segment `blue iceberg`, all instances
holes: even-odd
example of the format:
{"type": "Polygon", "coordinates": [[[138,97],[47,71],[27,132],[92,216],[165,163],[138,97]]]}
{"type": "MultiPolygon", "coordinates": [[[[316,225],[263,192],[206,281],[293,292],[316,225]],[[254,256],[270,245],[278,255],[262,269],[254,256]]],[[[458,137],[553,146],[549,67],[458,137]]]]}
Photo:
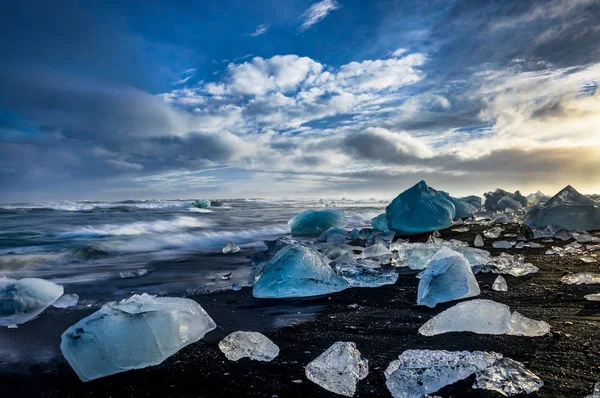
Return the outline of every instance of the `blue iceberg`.
{"type": "Polygon", "coordinates": [[[211,202],[208,200],[204,199],[201,199],[191,202],[191,206],[202,209],[206,209],[210,207],[211,206],[211,202]]]}
{"type": "Polygon", "coordinates": [[[447,194],[439,192],[432,188],[428,187],[425,181],[422,181],[400,194],[386,207],[386,216],[388,224],[388,228],[392,231],[396,231],[396,235],[407,235],[433,231],[447,228],[452,225],[453,218],[455,217],[456,211],[454,204],[447,198],[447,194]]]}
{"type": "Polygon", "coordinates": [[[463,255],[448,248],[444,247],[437,252],[431,259],[427,267],[420,275],[421,279],[418,286],[418,292],[417,303],[420,305],[425,305],[432,308],[441,303],[480,295],[480,290],[477,281],[471,269],[469,262],[463,255]]]}
{"type": "Polygon", "coordinates": [[[342,235],[345,239],[345,236],[347,232],[346,230],[342,228],[332,227],[323,232],[317,239],[318,242],[327,242],[329,238],[335,235],[342,235]]]}
{"type": "Polygon", "coordinates": [[[345,227],[345,220],[343,211],[333,210],[307,210],[290,219],[287,224],[289,224],[293,235],[319,235],[330,228],[341,228],[345,227]]]}
{"type": "Polygon", "coordinates": [[[348,283],[329,266],[329,259],[314,249],[298,245],[288,245],[282,249],[267,263],[262,267],[260,275],[253,288],[253,296],[261,298],[305,297],[332,293],[341,291],[349,287],[348,283]]]}
{"type": "Polygon", "coordinates": [[[463,201],[459,199],[452,197],[447,193],[442,191],[438,192],[443,195],[454,205],[455,209],[455,214],[454,219],[458,219],[467,218],[471,217],[477,210],[474,206],[469,203],[463,201]]]}
{"type": "Polygon", "coordinates": [[[5,326],[22,324],[36,317],[63,295],[64,291],[63,287],[46,280],[37,278],[25,278],[17,280],[6,278],[0,278],[0,326],[5,326]]]}
{"type": "Polygon", "coordinates": [[[372,228],[381,231],[386,232],[390,231],[387,224],[386,213],[382,213],[372,219],[371,220],[371,224],[372,228]]]}
{"type": "Polygon", "coordinates": [[[570,230],[588,231],[600,229],[600,204],[597,202],[581,194],[569,185],[566,187],[545,203],[541,203],[531,208],[526,215],[524,222],[532,228],[551,226],[558,226],[570,230]]]}

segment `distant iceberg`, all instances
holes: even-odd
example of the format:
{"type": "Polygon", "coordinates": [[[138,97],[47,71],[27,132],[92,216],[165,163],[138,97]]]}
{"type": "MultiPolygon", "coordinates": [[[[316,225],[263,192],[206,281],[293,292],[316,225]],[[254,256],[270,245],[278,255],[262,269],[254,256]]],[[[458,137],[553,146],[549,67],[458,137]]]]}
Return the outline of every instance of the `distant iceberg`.
{"type": "Polygon", "coordinates": [[[199,199],[194,201],[190,204],[194,207],[202,209],[206,209],[210,207],[211,206],[211,202],[209,200],[203,199],[199,199]]]}
{"type": "Polygon", "coordinates": [[[485,203],[484,205],[486,210],[505,210],[508,208],[515,210],[517,210],[523,207],[526,207],[528,203],[526,198],[518,191],[511,193],[507,191],[498,188],[493,192],[489,192],[484,194],[485,198],[485,203]]]}
{"type": "Polygon", "coordinates": [[[287,224],[289,224],[293,235],[319,235],[330,228],[334,227],[341,228],[345,227],[346,224],[343,211],[333,210],[307,210],[290,219],[287,224]]]}

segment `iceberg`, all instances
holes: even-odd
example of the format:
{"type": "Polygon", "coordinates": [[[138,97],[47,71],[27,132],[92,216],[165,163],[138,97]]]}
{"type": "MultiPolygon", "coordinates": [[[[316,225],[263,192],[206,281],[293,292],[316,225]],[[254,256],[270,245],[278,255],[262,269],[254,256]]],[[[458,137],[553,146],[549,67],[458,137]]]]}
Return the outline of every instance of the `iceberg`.
{"type": "Polygon", "coordinates": [[[55,301],[52,305],[53,307],[60,308],[67,308],[75,306],[78,303],[79,299],[79,295],[75,294],[65,294],[55,301]]]}
{"type": "Polygon", "coordinates": [[[550,327],[546,322],[529,319],[517,312],[511,314],[509,306],[489,300],[476,299],[459,303],[440,313],[421,326],[419,333],[426,336],[432,336],[452,332],[471,332],[481,334],[501,335],[505,334],[532,337],[542,336],[550,332],[550,327]]]}
{"type": "Polygon", "coordinates": [[[600,229],[600,204],[576,191],[574,188],[569,185],[562,190],[544,204],[539,204],[531,208],[527,213],[525,217],[524,222],[532,228],[537,228],[551,226],[557,226],[570,230],[587,231],[600,229]]]}
{"type": "Polygon", "coordinates": [[[596,284],[600,283],[600,274],[596,273],[586,272],[577,273],[568,275],[561,278],[561,282],[567,284],[577,284],[575,285],[584,284],[596,284]]]}
{"type": "Polygon", "coordinates": [[[549,198],[550,200],[550,196],[544,194],[540,191],[538,189],[538,191],[527,196],[526,198],[529,205],[535,205],[541,202],[546,202],[549,198]]]}
{"type": "Polygon", "coordinates": [[[209,200],[203,199],[199,199],[192,202],[191,201],[191,206],[202,209],[206,209],[210,207],[211,206],[211,202],[209,200]]]}
{"type": "Polygon", "coordinates": [[[318,242],[328,242],[328,240],[331,236],[336,235],[342,235],[345,239],[346,232],[347,232],[344,228],[331,227],[322,233],[317,239],[318,242]]]}
{"type": "Polygon", "coordinates": [[[37,278],[25,278],[17,280],[4,277],[0,279],[0,326],[18,325],[29,321],[36,317],[63,295],[64,291],[63,287],[46,280],[37,278]]]}
{"type": "Polygon", "coordinates": [[[382,213],[372,219],[371,220],[371,224],[372,228],[380,231],[387,232],[389,231],[388,225],[386,217],[386,213],[382,213]]]}
{"type": "Polygon", "coordinates": [[[499,291],[504,292],[508,291],[508,286],[506,281],[504,277],[500,275],[498,275],[498,276],[494,281],[492,287],[493,291],[499,291]]]}
{"type": "Polygon", "coordinates": [[[225,204],[221,201],[217,200],[211,200],[210,203],[210,207],[223,207],[224,205],[225,204]]]}
{"type": "Polygon", "coordinates": [[[454,204],[447,198],[445,194],[439,192],[432,188],[428,187],[424,180],[400,194],[386,207],[386,218],[388,223],[388,227],[391,231],[395,231],[399,235],[408,235],[434,231],[447,228],[452,225],[452,221],[455,217],[456,211],[454,204]]]}
{"type": "Polygon", "coordinates": [[[237,331],[230,334],[221,340],[218,345],[220,350],[224,353],[228,360],[233,361],[238,361],[239,359],[247,357],[253,360],[269,362],[279,355],[279,347],[268,338],[262,334],[257,332],[237,331]]]}
{"type": "Polygon", "coordinates": [[[360,353],[353,342],[336,342],[322,354],[305,367],[305,373],[307,378],[314,383],[331,392],[341,395],[352,397],[356,391],[356,384],[368,375],[368,360],[362,359],[360,353]]]}
{"type": "Polygon", "coordinates": [[[238,246],[232,241],[228,241],[222,250],[223,254],[233,254],[238,252],[241,250],[239,246],[238,246]]]}
{"type": "Polygon", "coordinates": [[[505,210],[508,208],[515,210],[522,208],[527,206],[527,199],[518,191],[511,193],[507,191],[501,189],[497,189],[493,192],[489,192],[484,194],[485,199],[485,203],[484,205],[486,210],[505,210]]]}
{"type": "Polygon", "coordinates": [[[418,292],[417,303],[420,305],[425,305],[429,307],[435,307],[438,303],[451,301],[476,296],[480,294],[480,290],[467,259],[461,254],[454,251],[447,247],[443,247],[431,259],[427,267],[420,275],[421,279],[418,286],[418,292]]]}
{"type": "Polygon", "coordinates": [[[314,249],[298,245],[288,245],[282,249],[267,263],[262,266],[261,273],[253,287],[253,296],[261,298],[305,297],[332,293],[341,291],[349,287],[345,279],[335,273],[333,269],[328,265],[329,259],[314,249]]]}
{"type": "Polygon", "coordinates": [[[476,351],[472,352],[465,351],[459,352],[454,352],[439,350],[406,350],[399,356],[398,360],[392,361],[384,372],[386,379],[386,386],[394,398],[421,398],[434,393],[446,386],[468,377],[477,372],[485,370],[491,366],[498,360],[502,358],[501,354],[476,351]]]}
{"type": "Polygon", "coordinates": [[[460,198],[460,200],[471,205],[472,206],[479,212],[482,208],[482,198],[478,196],[472,195],[470,196],[460,198]]]}
{"type": "Polygon", "coordinates": [[[184,347],[201,339],[208,332],[216,328],[216,324],[198,303],[190,299],[152,296],[144,293],[121,301],[104,304],[98,311],[82,319],[70,327],[62,334],[60,347],[64,356],[81,380],[85,382],[129,370],[157,365],[184,347]]]}
{"type": "Polygon", "coordinates": [[[335,227],[342,228],[346,225],[343,211],[333,210],[307,210],[293,217],[288,221],[293,235],[319,235],[330,228],[335,227]]]}
{"type": "Polygon", "coordinates": [[[522,363],[513,360],[509,358],[501,358],[494,365],[482,371],[476,372],[476,381],[472,388],[477,389],[483,389],[497,392],[502,395],[507,396],[511,396],[523,393],[528,394],[538,391],[544,384],[540,378],[530,371],[525,368],[522,363]]]}
{"type": "Polygon", "coordinates": [[[454,219],[468,218],[478,211],[477,208],[470,204],[459,199],[452,197],[447,193],[442,191],[439,191],[440,194],[444,196],[454,205],[455,209],[455,214],[454,219]]]}

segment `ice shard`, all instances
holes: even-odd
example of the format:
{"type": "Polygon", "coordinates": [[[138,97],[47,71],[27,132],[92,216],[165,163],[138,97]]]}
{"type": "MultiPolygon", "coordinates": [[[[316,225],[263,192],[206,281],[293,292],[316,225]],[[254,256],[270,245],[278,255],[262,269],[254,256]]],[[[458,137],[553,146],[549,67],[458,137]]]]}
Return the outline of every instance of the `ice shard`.
{"type": "Polygon", "coordinates": [[[433,231],[446,228],[452,225],[452,221],[455,216],[456,212],[454,204],[443,194],[432,188],[428,187],[424,180],[414,186],[408,189],[396,197],[386,208],[386,217],[389,229],[396,232],[399,235],[407,235],[433,231]]]}
{"type": "Polygon", "coordinates": [[[481,235],[479,234],[477,234],[474,240],[474,246],[477,247],[483,247],[484,245],[484,241],[481,235]]]}
{"type": "Polygon", "coordinates": [[[361,359],[361,355],[354,342],[336,342],[322,354],[306,366],[305,371],[306,377],[311,381],[327,390],[337,394],[352,397],[355,393],[357,383],[368,375],[368,361],[365,359],[361,359]]]}
{"type": "Polygon", "coordinates": [[[360,260],[356,261],[344,259],[345,261],[336,260],[336,264],[334,265],[335,271],[347,281],[351,287],[379,287],[385,285],[390,285],[395,284],[398,278],[398,274],[395,268],[387,266],[387,267],[372,266],[360,260]]]}
{"type": "Polygon", "coordinates": [[[346,225],[343,211],[333,210],[307,210],[293,217],[288,221],[293,235],[319,235],[330,228],[335,227],[342,228],[346,225]]]}
{"type": "Polygon", "coordinates": [[[261,298],[305,297],[338,292],[349,287],[348,283],[329,266],[329,259],[314,249],[298,245],[288,245],[279,251],[272,259],[262,266],[260,274],[253,287],[253,296],[261,298]]]}
{"type": "Polygon", "coordinates": [[[467,259],[461,254],[454,251],[447,247],[443,247],[431,259],[428,264],[426,269],[419,275],[421,279],[418,286],[418,291],[417,304],[431,307],[435,307],[438,303],[476,296],[480,294],[480,290],[467,259]]]}
{"type": "Polygon", "coordinates": [[[504,396],[511,396],[524,393],[527,394],[538,391],[544,384],[540,378],[530,371],[525,368],[522,363],[513,360],[509,358],[501,358],[494,365],[476,373],[476,381],[472,388],[495,391],[504,396]]]}
{"type": "Polygon", "coordinates": [[[78,303],[79,299],[79,295],[75,294],[65,294],[55,301],[52,305],[53,307],[60,308],[67,308],[75,306],[78,303]]]}
{"type": "Polygon", "coordinates": [[[504,277],[500,275],[498,275],[498,276],[494,281],[492,287],[493,290],[498,291],[504,292],[508,291],[508,286],[506,281],[504,277]]]}
{"type": "Polygon", "coordinates": [[[366,259],[373,258],[379,258],[383,256],[391,256],[391,252],[387,247],[380,243],[370,246],[365,248],[362,253],[362,258],[366,259]]]}
{"type": "Polygon", "coordinates": [[[6,278],[0,278],[0,326],[19,325],[31,320],[41,313],[63,295],[64,290],[62,286],[58,285],[46,280],[37,278],[25,278],[18,280],[6,278]]]}
{"type": "Polygon", "coordinates": [[[567,284],[596,284],[600,283],[600,274],[596,273],[586,272],[578,273],[567,275],[561,278],[561,282],[567,284]]]}
{"type": "Polygon", "coordinates": [[[272,360],[279,355],[279,347],[268,338],[262,334],[257,332],[241,331],[237,331],[228,335],[220,341],[218,345],[220,350],[224,353],[228,360],[237,361],[242,358],[249,358],[253,360],[268,362],[272,360]]]}
{"type": "Polygon", "coordinates": [[[222,250],[223,254],[233,254],[238,252],[241,250],[239,246],[238,246],[232,241],[228,241],[222,250]]]}
{"type": "Polygon", "coordinates": [[[502,253],[498,256],[494,257],[493,256],[487,264],[481,266],[473,267],[473,271],[476,273],[481,272],[491,272],[499,274],[506,274],[518,277],[533,273],[537,273],[540,269],[530,263],[524,263],[524,255],[511,255],[506,253],[502,253]]]}
{"type": "Polygon", "coordinates": [[[66,359],[82,381],[88,381],[133,369],[138,369],[156,365],[186,346],[200,340],[208,332],[216,328],[216,324],[198,303],[190,299],[152,296],[143,293],[118,302],[111,302],[104,305],[96,312],[84,318],[69,328],[62,334],[60,348],[66,359]]]}

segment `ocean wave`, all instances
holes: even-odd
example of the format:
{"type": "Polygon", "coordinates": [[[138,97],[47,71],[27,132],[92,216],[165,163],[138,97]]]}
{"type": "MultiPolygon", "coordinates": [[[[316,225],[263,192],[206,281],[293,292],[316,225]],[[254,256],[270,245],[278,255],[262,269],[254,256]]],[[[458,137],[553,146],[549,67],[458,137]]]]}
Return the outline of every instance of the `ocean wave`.
{"type": "Polygon", "coordinates": [[[0,206],[0,211],[4,212],[27,211],[64,211],[73,212],[82,211],[86,212],[95,211],[126,211],[183,208],[189,206],[189,202],[184,201],[150,200],[144,200],[140,201],[103,202],[74,202],[66,201],[42,203],[25,203],[7,204],[0,206]]]}
{"type": "Polygon", "coordinates": [[[194,228],[198,228],[211,226],[211,223],[192,217],[181,216],[171,220],[160,220],[148,222],[137,222],[121,225],[106,224],[98,227],[86,227],[59,234],[58,237],[63,239],[86,238],[98,238],[116,236],[129,236],[149,234],[157,234],[173,232],[194,228]]]}

